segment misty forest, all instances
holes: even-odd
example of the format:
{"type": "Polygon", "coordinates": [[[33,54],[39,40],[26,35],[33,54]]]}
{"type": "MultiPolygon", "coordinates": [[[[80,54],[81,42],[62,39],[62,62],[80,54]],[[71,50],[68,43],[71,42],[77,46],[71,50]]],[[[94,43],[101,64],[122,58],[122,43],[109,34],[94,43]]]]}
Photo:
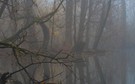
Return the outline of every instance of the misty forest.
{"type": "Polygon", "coordinates": [[[0,0],[0,84],[135,84],[135,48],[135,21],[135,0],[0,0]]]}

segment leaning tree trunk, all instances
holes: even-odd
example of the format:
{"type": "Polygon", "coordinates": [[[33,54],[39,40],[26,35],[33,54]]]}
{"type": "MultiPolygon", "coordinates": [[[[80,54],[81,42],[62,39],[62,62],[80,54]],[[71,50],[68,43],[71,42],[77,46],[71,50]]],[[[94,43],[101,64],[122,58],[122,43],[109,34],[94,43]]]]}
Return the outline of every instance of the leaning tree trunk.
{"type": "MultiPolygon", "coordinates": [[[[106,23],[109,13],[111,5],[111,0],[109,0],[108,3],[103,5],[103,8],[102,13],[100,17],[101,17],[100,22],[101,20],[99,27],[95,40],[93,45],[93,49],[96,50],[97,50],[99,42],[101,38],[104,28],[106,24],[106,23]],[[106,8],[107,6],[107,10],[106,8]],[[106,9],[106,10],[105,11],[105,9],[106,9]]],[[[101,82],[101,84],[106,84],[106,80],[105,80],[101,65],[100,66],[100,62],[97,56],[92,57],[94,58],[96,69],[97,67],[97,71],[101,82]]]]}
{"type": "MultiPolygon", "coordinates": [[[[48,28],[45,23],[41,22],[38,24],[41,26],[43,33],[43,39],[42,50],[45,54],[46,53],[48,46],[50,38],[50,33],[48,28]]],[[[44,78],[42,79],[48,80],[50,77],[50,68],[49,64],[45,63],[47,64],[42,64],[44,69],[44,78]]],[[[45,59],[42,60],[44,61],[49,61],[49,60],[45,58],[45,59]]]]}
{"type": "Polygon", "coordinates": [[[4,0],[1,6],[0,11],[0,17],[1,17],[7,5],[9,0],[4,0]]]}

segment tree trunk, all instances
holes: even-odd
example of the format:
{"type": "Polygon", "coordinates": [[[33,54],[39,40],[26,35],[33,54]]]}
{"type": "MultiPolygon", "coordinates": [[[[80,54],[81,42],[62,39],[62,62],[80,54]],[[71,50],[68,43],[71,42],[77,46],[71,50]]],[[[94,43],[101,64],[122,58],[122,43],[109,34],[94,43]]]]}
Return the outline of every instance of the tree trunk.
{"type": "MultiPolygon", "coordinates": [[[[65,46],[67,46],[70,45],[68,46],[72,45],[72,33],[73,19],[73,0],[66,0],[66,17],[65,21],[66,25],[65,38],[65,46]]],[[[72,80],[73,78],[72,77],[72,73],[67,69],[66,68],[66,73],[67,79],[66,80],[66,84],[73,84],[72,80]]]]}
{"type": "MultiPolygon", "coordinates": [[[[93,48],[94,50],[97,50],[99,42],[100,41],[103,31],[106,24],[106,22],[109,14],[110,8],[111,7],[111,0],[108,1],[107,5],[106,4],[103,5],[103,10],[102,9],[101,20],[100,20],[101,21],[99,26],[98,32],[97,32],[97,35],[96,35],[95,42],[94,42],[93,48]],[[107,9],[106,8],[107,8],[107,9]],[[106,9],[106,10],[105,9],[106,9]]],[[[97,72],[98,72],[100,78],[101,84],[106,84],[106,81],[104,77],[104,74],[103,74],[102,68],[100,64],[100,62],[97,56],[94,56],[95,65],[97,69],[97,72]]]]}
{"type": "MultiPolygon", "coordinates": [[[[84,36],[85,24],[87,9],[88,5],[88,0],[81,0],[81,7],[80,20],[78,33],[77,40],[76,44],[74,46],[77,57],[78,57],[83,60],[83,58],[81,56],[81,52],[83,51],[85,44],[84,40],[83,42],[84,38],[83,40],[84,36]]],[[[76,66],[79,72],[80,84],[85,84],[85,78],[86,80],[84,73],[85,73],[84,70],[85,66],[86,68],[86,64],[83,62],[79,62],[81,63],[77,63],[76,66]]]]}

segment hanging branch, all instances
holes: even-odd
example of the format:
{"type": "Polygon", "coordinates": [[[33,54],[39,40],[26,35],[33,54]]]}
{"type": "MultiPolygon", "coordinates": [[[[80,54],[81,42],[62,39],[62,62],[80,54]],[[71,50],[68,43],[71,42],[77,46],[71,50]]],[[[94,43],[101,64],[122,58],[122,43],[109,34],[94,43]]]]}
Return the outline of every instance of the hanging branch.
{"type": "MultiPolygon", "coordinates": [[[[62,51],[62,50],[57,53],[57,54],[52,57],[53,56],[47,56],[39,53],[35,53],[28,50],[24,49],[12,44],[4,43],[0,42],[0,48],[11,48],[13,51],[13,53],[18,64],[18,65],[22,68],[18,70],[8,74],[8,77],[7,75],[5,79],[4,77],[5,81],[4,79],[5,83],[8,79],[8,78],[17,73],[22,71],[26,71],[25,72],[29,78],[30,79],[33,81],[37,81],[31,77],[26,69],[34,65],[42,64],[46,63],[61,64],[65,66],[67,68],[73,73],[73,72],[70,68],[70,66],[66,63],[77,62],[81,62],[77,60],[65,61],[63,60],[68,58],[66,57],[69,57],[69,55],[64,58],[56,58],[62,51]],[[33,56],[41,56],[47,58],[51,59],[50,60],[50,61],[35,62],[33,62],[25,66],[23,66],[20,62],[18,57],[18,53],[23,53],[28,55],[29,54],[33,56]],[[53,60],[55,61],[57,62],[53,62],[53,60]]],[[[47,80],[51,79],[49,78],[47,79],[45,80],[47,80]]]]}
{"type": "Polygon", "coordinates": [[[29,28],[36,23],[43,23],[49,21],[54,15],[58,10],[63,2],[65,0],[62,0],[58,6],[54,11],[50,13],[45,16],[39,18],[35,18],[35,20],[34,20],[29,24],[23,28],[22,27],[19,31],[18,30],[16,34],[8,38],[3,40],[2,42],[12,42],[16,41],[19,37],[17,36],[20,36],[21,33],[29,28]],[[45,19],[45,20],[44,21],[44,19],[45,19]]]}

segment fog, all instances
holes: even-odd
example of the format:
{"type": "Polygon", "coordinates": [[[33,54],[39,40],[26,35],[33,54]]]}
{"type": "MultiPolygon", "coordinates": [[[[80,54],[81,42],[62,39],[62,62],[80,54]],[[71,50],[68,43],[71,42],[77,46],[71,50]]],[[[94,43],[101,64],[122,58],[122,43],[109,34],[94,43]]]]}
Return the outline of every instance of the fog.
{"type": "Polygon", "coordinates": [[[0,0],[0,84],[135,84],[135,46],[135,22],[134,24],[135,16],[135,0],[0,0]]]}

